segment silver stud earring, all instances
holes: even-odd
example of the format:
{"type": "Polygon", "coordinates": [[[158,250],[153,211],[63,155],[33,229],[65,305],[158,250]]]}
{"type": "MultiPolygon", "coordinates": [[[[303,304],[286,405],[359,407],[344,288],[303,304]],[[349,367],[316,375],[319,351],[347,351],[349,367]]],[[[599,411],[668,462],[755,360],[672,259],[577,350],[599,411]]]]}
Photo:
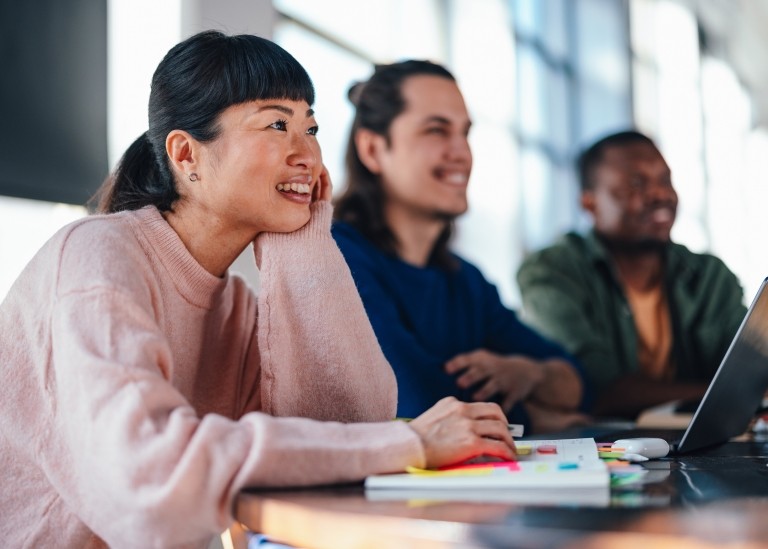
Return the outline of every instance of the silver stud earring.
{"type": "Polygon", "coordinates": [[[193,173],[188,176],[188,177],[190,181],[194,182],[200,180],[199,176],[195,173],[193,173]]]}

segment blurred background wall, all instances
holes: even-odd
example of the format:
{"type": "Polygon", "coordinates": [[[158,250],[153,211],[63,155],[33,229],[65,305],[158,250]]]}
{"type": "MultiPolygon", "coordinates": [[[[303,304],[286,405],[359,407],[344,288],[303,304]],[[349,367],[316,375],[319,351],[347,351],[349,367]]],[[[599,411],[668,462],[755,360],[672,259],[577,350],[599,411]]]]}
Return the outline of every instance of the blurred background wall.
{"type": "MultiPolygon", "coordinates": [[[[513,273],[526,253],[547,245],[565,231],[586,229],[588,221],[578,207],[573,158],[580,149],[605,133],[633,126],[655,138],[671,166],[681,205],[672,238],[696,251],[709,251],[721,257],[739,276],[749,300],[768,271],[768,217],[762,213],[768,201],[768,65],[763,60],[768,51],[768,0],[66,0],[0,1],[0,300],[36,249],[60,226],[87,213],[84,204],[128,146],[147,127],[146,108],[152,71],[170,46],[200,29],[217,28],[229,33],[250,32],[275,39],[303,63],[316,85],[319,138],[338,193],[343,185],[343,154],[352,112],[345,93],[351,83],[370,75],[372,63],[420,57],[443,63],[456,75],[474,121],[470,138],[476,162],[470,184],[470,212],[460,220],[455,248],[482,268],[511,307],[520,304],[513,273]]],[[[234,267],[259,283],[248,255],[234,267]]]]}

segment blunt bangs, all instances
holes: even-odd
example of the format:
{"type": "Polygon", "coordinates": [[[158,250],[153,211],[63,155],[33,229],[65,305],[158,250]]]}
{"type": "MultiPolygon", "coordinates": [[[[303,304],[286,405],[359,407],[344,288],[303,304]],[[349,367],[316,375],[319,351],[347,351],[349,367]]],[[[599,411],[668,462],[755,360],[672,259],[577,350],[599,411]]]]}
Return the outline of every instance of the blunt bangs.
{"type": "Polygon", "coordinates": [[[287,99],[297,101],[303,100],[310,106],[314,105],[315,95],[313,84],[306,71],[291,54],[272,42],[250,35],[241,35],[232,38],[227,47],[230,51],[220,59],[226,63],[221,68],[224,73],[220,81],[225,89],[220,90],[229,105],[255,100],[274,99],[287,99]]]}

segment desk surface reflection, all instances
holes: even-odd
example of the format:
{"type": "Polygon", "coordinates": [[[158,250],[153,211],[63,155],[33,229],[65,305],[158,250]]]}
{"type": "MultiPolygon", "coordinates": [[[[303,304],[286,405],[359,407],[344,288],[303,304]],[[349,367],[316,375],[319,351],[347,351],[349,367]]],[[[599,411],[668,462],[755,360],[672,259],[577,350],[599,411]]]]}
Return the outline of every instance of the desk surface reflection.
{"type": "Polygon", "coordinates": [[[342,486],[297,490],[244,491],[237,500],[236,516],[245,526],[293,545],[310,548],[497,547],[545,548],[566,546],[570,548],[636,547],[715,547],[725,544],[741,547],[768,547],[768,443],[759,441],[733,442],[691,455],[665,458],[644,463],[649,472],[642,485],[612,489],[607,507],[579,506],[532,506],[513,503],[411,500],[372,501],[361,485],[342,486]]]}

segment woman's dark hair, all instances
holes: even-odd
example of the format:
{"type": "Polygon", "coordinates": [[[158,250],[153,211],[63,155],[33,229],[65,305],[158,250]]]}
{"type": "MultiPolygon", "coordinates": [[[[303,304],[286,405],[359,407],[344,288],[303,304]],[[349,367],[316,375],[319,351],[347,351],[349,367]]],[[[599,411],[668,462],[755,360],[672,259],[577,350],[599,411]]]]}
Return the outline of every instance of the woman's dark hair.
{"type": "Polygon", "coordinates": [[[602,137],[579,154],[576,163],[576,168],[578,173],[580,186],[582,191],[590,190],[594,188],[594,176],[595,170],[603,160],[607,148],[618,146],[620,147],[638,143],[645,143],[657,148],[655,142],[649,137],[635,130],[626,130],[602,137]]]}
{"type": "Polygon", "coordinates": [[[94,198],[101,213],[138,209],[152,204],[162,211],[169,211],[180,197],[166,154],[165,143],[167,135],[174,130],[184,130],[201,142],[210,142],[220,134],[219,115],[230,106],[258,99],[285,99],[306,101],[311,106],[314,102],[314,88],[306,71],[293,56],[271,41],[252,35],[227,36],[217,31],[203,31],[174,46],[159,64],[152,79],[148,113],[149,129],[127,149],[114,172],[104,183],[94,198]]]}
{"type": "MultiPolygon", "coordinates": [[[[355,136],[358,130],[366,129],[385,137],[387,144],[391,145],[389,131],[393,120],[405,110],[406,106],[402,91],[403,84],[409,78],[416,76],[436,76],[454,81],[453,75],[443,67],[428,61],[408,60],[386,65],[376,65],[373,75],[365,82],[358,82],[349,89],[348,96],[356,110],[347,145],[345,162],[346,170],[346,189],[336,201],[334,213],[335,218],[350,224],[380,249],[389,254],[396,256],[398,243],[394,233],[387,225],[384,214],[385,197],[380,176],[371,172],[361,161],[355,143],[355,136]]],[[[453,268],[456,264],[455,258],[447,250],[452,231],[452,223],[448,223],[436,242],[429,261],[444,268],[453,268]]]]}

